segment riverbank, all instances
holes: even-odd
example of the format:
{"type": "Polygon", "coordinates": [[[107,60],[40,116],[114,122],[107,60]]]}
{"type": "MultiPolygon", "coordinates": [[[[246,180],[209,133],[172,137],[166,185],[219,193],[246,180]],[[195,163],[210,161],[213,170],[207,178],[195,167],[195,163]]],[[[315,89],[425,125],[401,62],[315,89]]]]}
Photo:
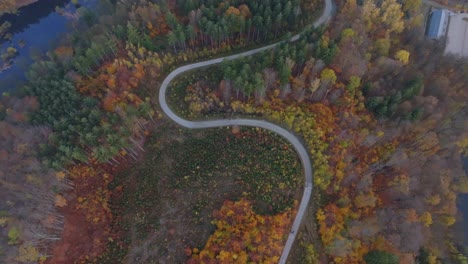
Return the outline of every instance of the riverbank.
{"type": "Polygon", "coordinates": [[[29,5],[35,3],[39,1],[40,0],[2,0],[2,3],[0,3],[0,16],[3,14],[8,14],[8,13],[12,14],[13,13],[17,13],[18,9],[29,5]]]}
{"type": "MultiPolygon", "coordinates": [[[[460,226],[462,230],[463,234],[464,244],[468,246],[468,193],[464,193],[466,194],[459,194],[457,199],[457,203],[460,214],[462,218],[460,226]]],[[[468,156],[463,156],[465,157],[462,157],[463,167],[465,172],[468,176],[468,156]]]]}
{"type": "MultiPolygon", "coordinates": [[[[0,93],[7,91],[15,90],[16,87],[21,86],[21,82],[25,79],[25,74],[33,61],[33,58],[45,53],[52,47],[56,46],[61,35],[69,31],[68,22],[71,19],[55,12],[57,6],[70,12],[76,12],[76,6],[69,4],[70,0],[51,0],[47,1],[31,0],[24,0],[24,4],[31,1],[31,4],[23,6],[18,14],[5,14],[0,17],[0,24],[6,21],[10,24],[7,33],[10,34],[9,39],[0,40],[0,53],[5,53],[10,46],[15,50],[14,57],[4,62],[0,61],[0,93]],[[7,66],[2,69],[2,65],[7,66]]],[[[78,1],[83,6],[88,6],[92,5],[97,1],[78,1]]]]}
{"type": "Polygon", "coordinates": [[[460,212],[462,217],[462,221],[461,226],[463,233],[463,237],[465,245],[468,245],[468,198],[468,194],[460,194],[458,197],[458,204],[460,212]]]}
{"type": "Polygon", "coordinates": [[[18,9],[25,6],[38,2],[40,0],[17,0],[16,3],[16,9],[18,9]]]}

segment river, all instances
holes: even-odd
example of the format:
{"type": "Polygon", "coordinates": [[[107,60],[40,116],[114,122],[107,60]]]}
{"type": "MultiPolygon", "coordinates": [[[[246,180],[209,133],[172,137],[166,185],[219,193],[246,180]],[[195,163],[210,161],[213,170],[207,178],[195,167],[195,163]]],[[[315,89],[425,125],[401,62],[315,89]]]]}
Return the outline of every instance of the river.
{"type": "MultiPolygon", "coordinates": [[[[460,213],[462,217],[463,218],[461,223],[459,223],[460,229],[464,230],[463,231],[464,243],[467,247],[468,245],[468,193],[466,194],[460,194],[457,198],[457,202],[460,213]]],[[[465,173],[466,174],[468,175],[468,156],[466,156],[462,158],[463,162],[463,165],[465,173]]]]}
{"type": "MultiPolygon", "coordinates": [[[[76,12],[76,7],[68,0],[41,0],[33,4],[23,7],[18,10],[18,15],[7,14],[0,17],[0,26],[4,21],[8,21],[12,24],[8,32],[12,34],[11,41],[0,40],[0,53],[5,52],[8,47],[13,47],[18,51],[17,56],[13,58],[13,62],[9,68],[0,73],[0,94],[6,91],[14,89],[25,80],[25,73],[35,57],[41,56],[52,47],[56,45],[62,34],[69,31],[68,26],[70,19],[55,12],[56,7],[63,8],[70,12],[76,12]]],[[[79,0],[80,4],[86,6],[92,5],[95,0],[79,0]]],[[[0,69],[2,64],[0,60],[0,69]]]]}

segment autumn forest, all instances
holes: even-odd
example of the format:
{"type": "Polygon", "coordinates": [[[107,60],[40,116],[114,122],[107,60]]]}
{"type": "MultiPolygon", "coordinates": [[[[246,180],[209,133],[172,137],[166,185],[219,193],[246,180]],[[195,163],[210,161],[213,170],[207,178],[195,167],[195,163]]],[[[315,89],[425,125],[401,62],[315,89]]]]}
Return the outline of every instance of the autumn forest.
{"type": "MultiPolygon", "coordinates": [[[[468,263],[467,238],[463,237],[468,220],[461,217],[459,196],[468,193],[468,177],[461,158],[468,155],[468,65],[467,60],[444,54],[444,39],[430,40],[424,36],[426,14],[422,0],[134,0],[72,0],[51,12],[66,19],[66,32],[32,57],[21,78],[12,83],[1,82],[3,92],[0,101],[0,263],[279,263],[284,256],[288,263],[368,263],[421,264],[468,263]],[[165,111],[165,106],[188,124],[219,120],[259,120],[274,124],[294,135],[305,149],[312,168],[312,189],[309,203],[300,204],[309,182],[304,181],[304,162],[294,143],[274,130],[252,126],[228,125],[199,129],[183,126],[165,111]],[[167,85],[167,106],[158,99],[160,88],[167,85]],[[230,58],[200,68],[197,63],[222,57],[230,58]],[[166,84],[165,78],[180,67],[188,67],[166,84]],[[285,246],[292,234],[294,239],[290,249],[285,246]],[[300,220],[298,231],[293,228],[296,218],[300,220]],[[234,55],[258,49],[245,56],[234,55]]],[[[22,7],[38,1],[7,0],[0,3],[0,44],[6,43],[0,51],[0,78],[15,66],[22,50],[14,45],[14,21],[2,20],[2,15],[21,15],[22,7]]]]}

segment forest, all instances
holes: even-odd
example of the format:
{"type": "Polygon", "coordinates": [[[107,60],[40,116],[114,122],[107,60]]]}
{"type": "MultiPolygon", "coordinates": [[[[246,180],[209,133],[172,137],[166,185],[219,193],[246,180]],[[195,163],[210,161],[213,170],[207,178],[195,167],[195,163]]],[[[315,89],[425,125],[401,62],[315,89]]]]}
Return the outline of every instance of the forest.
{"type": "MultiPolygon", "coordinates": [[[[420,0],[335,0],[336,12],[328,25],[315,28],[311,26],[324,10],[324,1],[282,0],[148,0],[126,1],[98,0],[95,9],[77,5],[76,14],[70,14],[70,30],[44,54],[37,57],[26,73],[26,81],[17,89],[4,93],[0,101],[0,263],[237,263],[278,263],[296,212],[304,184],[299,162],[293,148],[280,137],[262,129],[238,127],[190,131],[177,126],[162,113],[157,97],[159,88],[166,75],[179,66],[233,54],[281,41],[278,46],[262,52],[182,74],[174,80],[167,94],[170,106],[179,115],[190,120],[243,117],[270,121],[295,133],[309,151],[314,170],[312,198],[287,263],[468,263],[468,249],[457,224],[462,220],[457,205],[457,195],[468,192],[468,177],[463,169],[461,157],[468,154],[468,65],[465,60],[444,55],[442,42],[424,39],[424,17],[420,0]],[[290,42],[289,37],[301,32],[297,40],[290,42]]],[[[19,1],[0,2],[0,13],[14,13],[19,1]]],[[[7,38],[8,21],[0,27],[0,38],[7,38]]]]}

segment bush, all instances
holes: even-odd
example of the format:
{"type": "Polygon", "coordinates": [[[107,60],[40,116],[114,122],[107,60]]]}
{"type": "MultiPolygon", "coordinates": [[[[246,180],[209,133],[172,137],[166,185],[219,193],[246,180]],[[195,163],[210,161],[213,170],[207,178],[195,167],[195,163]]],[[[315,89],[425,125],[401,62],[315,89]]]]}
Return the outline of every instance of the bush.
{"type": "Polygon", "coordinates": [[[20,233],[18,228],[16,227],[12,227],[8,232],[8,244],[11,245],[17,244],[19,239],[20,233]]]}
{"type": "Polygon", "coordinates": [[[394,254],[383,251],[377,250],[373,250],[368,253],[364,258],[367,264],[398,264],[399,260],[398,256],[394,255],[394,254]]]}

